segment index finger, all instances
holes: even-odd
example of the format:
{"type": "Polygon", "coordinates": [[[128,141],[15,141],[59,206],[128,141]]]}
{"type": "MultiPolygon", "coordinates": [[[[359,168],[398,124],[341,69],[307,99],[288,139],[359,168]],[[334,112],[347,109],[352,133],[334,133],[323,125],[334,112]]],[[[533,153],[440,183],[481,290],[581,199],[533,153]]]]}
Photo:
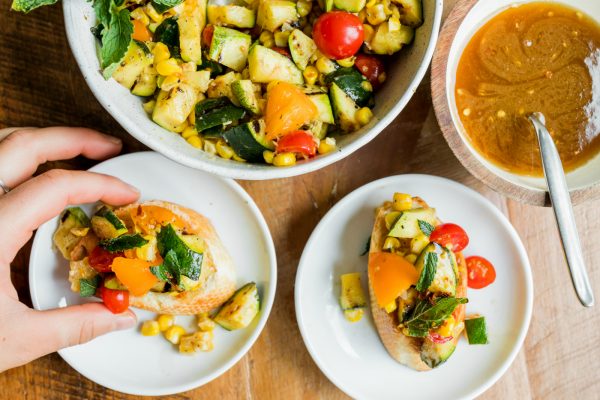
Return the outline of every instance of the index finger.
{"type": "Polygon", "coordinates": [[[79,171],[51,170],[27,182],[0,198],[0,237],[4,238],[0,246],[0,261],[6,264],[10,263],[20,248],[31,238],[33,231],[45,222],[59,214],[66,206],[101,201],[113,205],[123,205],[136,201],[140,193],[133,187],[115,177],[96,173],[79,171]]]}

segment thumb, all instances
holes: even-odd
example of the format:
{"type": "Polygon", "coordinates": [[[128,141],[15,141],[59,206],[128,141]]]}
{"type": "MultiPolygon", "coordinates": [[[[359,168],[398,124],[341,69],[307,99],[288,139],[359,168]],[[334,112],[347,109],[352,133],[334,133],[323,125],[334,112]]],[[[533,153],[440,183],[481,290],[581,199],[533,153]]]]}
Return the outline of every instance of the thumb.
{"type": "Polygon", "coordinates": [[[27,320],[26,332],[32,337],[36,354],[31,355],[36,358],[60,349],[84,343],[111,331],[127,329],[136,325],[137,319],[134,313],[129,310],[121,314],[112,314],[102,303],[89,303],[45,311],[33,311],[27,320]]]}

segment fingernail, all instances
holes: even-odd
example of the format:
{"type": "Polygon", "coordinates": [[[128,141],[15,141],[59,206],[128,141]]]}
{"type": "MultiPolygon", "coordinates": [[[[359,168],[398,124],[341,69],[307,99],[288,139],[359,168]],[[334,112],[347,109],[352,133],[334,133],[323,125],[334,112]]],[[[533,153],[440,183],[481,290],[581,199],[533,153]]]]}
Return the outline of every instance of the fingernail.
{"type": "Polygon", "coordinates": [[[137,322],[136,318],[132,314],[127,312],[128,313],[120,314],[117,319],[116,326],[118,330],[122,330],[131,328],[135,326],[137,322]]]}
{"type": "Polygon", "coordinates": [[[139,194],[140,192],[140,190],[136,187],[130,184],[127,184],[128,187],[133,191],[139,194]]]}
{"type": "Polygon", "coordinates": [[[121,139],[118,138],[113,136],[107,135],[108,140],[115,144],[119,145],[123,144],[122,143],[121,139]]]}

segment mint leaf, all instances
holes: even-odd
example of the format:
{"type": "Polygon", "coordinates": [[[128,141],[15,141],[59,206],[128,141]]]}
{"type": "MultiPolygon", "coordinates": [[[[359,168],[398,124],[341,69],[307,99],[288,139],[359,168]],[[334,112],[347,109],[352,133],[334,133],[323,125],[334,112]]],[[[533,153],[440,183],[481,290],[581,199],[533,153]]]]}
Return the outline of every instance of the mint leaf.
{"type": "Polygon", "coordinates": [[[130,19],[130,12],[125,9],[118,11],[111,11],[111,18],[108,26],[105,25],[105,30],[103,31],[101,52],[102,68],[105,68],[112,64],[120,61],[124,56],[130,44],[133,31],[133,25],[130,19]]]}
{"type": "Polygon", "coordinates": [[[155,4],[169,8],[171,8],[183,2],[183,0],[152,0],[153,5],[155,4]]]}
{"type": "Polygon", "coordinates": [[[111,16],[111,0],[93,0],[92,5],[97,19],[99,23],[105,27],[110,26],[111,16]]]}
{"type": "Polygon", "coordinates": [[[419,227],[420,229],[423,233],[424,234],[429,237],[431,234],[435,229],[435,227],[429,223],[423,220],[418,220],[419,227]]]}
{"type": "Polygon", "coordinates": [[[42,6],[55,4],[59,0],[13,0],[11,8],[15,11],[27,13],[37,8],[42,6]]]}
{"type": "Polygon", "coordinates": [[[404,322],[404,326],[407,326],[410,336],[424,337],[430,329],[438,326],[451,315],[454,310],[458,305],[467,303],[468,299],[464,298],[447,297],[438,299],[433,305],[427,300],[421,300],[416,306],[410,317],[404,322]]]}
{"type": "Polygon", "coordinates": [[[92,278],[88,279],[79,279],[80,287],[80,297],[89,297],[94,296],[98,287],[101,283],[103,279],[99,276],[101,275],[97,275],[92,278]]]}
{"type": "Polygon", "coordinates": [[[433,252],[427,252],[425,255],[424,266],[416,286],[416,290],[422,292],[426,291],[433,281],[436,273],[438,260],[438,255],[433,252]]]}
{"type": "Polygon", "coordinates": [[[158,266],[151,267],[150,270],[159,280],[171,283],[172,284],[178,284],[180,281],[180,269],[179,263],[176,252],[173,250],[169,250],[165,256],[162,264],[158,266]]]}

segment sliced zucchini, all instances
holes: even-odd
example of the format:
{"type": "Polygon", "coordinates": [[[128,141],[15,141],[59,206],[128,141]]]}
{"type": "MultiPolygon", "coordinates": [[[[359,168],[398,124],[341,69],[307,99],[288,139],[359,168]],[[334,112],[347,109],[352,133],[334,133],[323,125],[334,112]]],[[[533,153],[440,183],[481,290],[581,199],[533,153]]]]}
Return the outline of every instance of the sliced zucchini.
{"type": "Polygon", "coordinates": [[[104,206],[97,211],[91,220],[91,225],[92,229],[98,238],[102,240],[115,238],[129,232],[122,220],[118,218],[110,208],[104,206]]]}
{"type": "Polygon", "coordinates": [[[258,100],[256,94],[254,85],[251,80],[237,80],[232,83],[231,88],[232,92],[236,97],[240,105],[255,115],[260,115],[261,111],[258,100]]]}
{"type": "Polygon", "coordinates": [[[297,68],[293,61],[285,56],[280,54],[275,51],[260,45],[253,45],[248,56],[249,71],[251,80],[256,83],[269,83],[273,81],[283,81],[300,85],[304,83],[304,79],[301,70],[297,68]]]}
{"type": "Polygon", "coordinates": [[[213,319],[213,320],[227,330],[235,330],[245,328],[254,320],[260,309],[260,300],[257,287],[254,281],[246,284],[236,291],[229,300],[226,301],[213,319]]]}
{"type": "Polygon", "coordinates": [[[256,15],[255,11],[242,6],[234,5],[225,5],[209,4],[207,11],[209,23],[218,26],[230,26],[238,28],[254,28],[256,21],[256,15]]]}
{"type": "Polygon", "coordinates": [[[331,104],[329,97],[326,93],[322,93],[318,94],[310,95],[308,96],[317,108],[319,112],[319,120],[327,124],[333,124],[335,123],[332,109],[331,104]]]}
{"type": "Polygon", "coordinates": [[[235,106],[225,97],[217,99],[207,99],[200,102],[196,105],[195,115],[196,119],[195,124],[197,132],[202,132],[208,129],[233,123],[244,117],[246,113],[244,109],[235,106]]]}
{"type": "Polygon", "coordinates": [[[171,56],[176,58],[180,56],[180,37],[179,28],[178,24],[177,19],[172,17],[164,20],[156,29],[154,33],[153,38],[155,42],[161,42],[168,46],[171,56]]]}
{"type": "Polygon", "coordinates": [[[119,252],[126,250],[137,248],[141,247],[148,243],[148,240],[144,239],[140,234],[137,233],[133,234],[124,234],[114,238],[110,239],[106,239],[99,242],[99,246],[112,253],[119,252]]]}
{"type": "Polygon", "coordinates": [[[361,284],[360,273],[350,273],[341,275],[341,283],[340,304],[343,311],[366,307],[367,303],[367,299],[361,284]]]}
{"type": "Polygon", "coordinates": [[[394,0],[402,6],[401,11],[401,18],[400,20],[402,24],[413,28],[417,28],[423,24],[422,0],[394,0]]]}
{"type": "Polygon", "coordinates": [[[244,69],[248,60],[248,52],[250,47],[251,41],[250,35],[241,32],[234,29],[218,26],[214,30],[208,56],[212,60],[217,62],[238,72],[244,69]]]}
{"type": "Polygon", "coordinates": [[[212,98],[227,97],[231,102],[237,106],[241,105],[238,102],[237,97],[233,94],[232,87],[233,82],[241,78],[241,74],[231,71],[225,74],[217,76],[210,84],[206,93],[207,97],[212,98]]]}
{"type": "Polygon", "coordinates": [[[118,280],[116,276],[111,276],[113,277],[106,278],[103,283],[104,287],[114,290],[121,290],[128,291],[129,289],[125,286],[118,280]]]}
{"type": "Polygon", "coordinates": [[[203,252],[197,252],[201,249],[183,238],[185,235],[180,235],[170,223],[169,225],[162,227],[157,236],[158,249],[161,257],[166,258],[168,253],[172,257],[176,258],[179,276],[185,276],[194,281],[198,281],[200,276],[203,259],[203,252]]]}
{"type": "Polygon", "coordinates": [[[274,146],[272,141],[266,139],[265,130],[265,125],[264,120],[259,119],[231,128],[223,133],[224,138],[238,156],[247,161],[252,162],[259,162],[264,161],[263,154],[264,150],[274,150],[274,146]]]}
{"type": "Polygon", "coordinates": [[[201,35],[206,23],[206,14],[207,0],[185,0],[183,3],[183,9],[177,20],[179,31],[179,37],[181,57],[185,62],[193,62],[197,65],[202,65],[201,42],[201,35]]]}
{"type": "Polygon", "coordinates": [[[411,43],[414,37],[414,28],[402,24],[398,29],[394,30],[390,29],[389,22],[385,22],[379,25],[378,25],[372,38],[370,41],[366,42],[368,48],[376,54],[390,55],[396,53],[405,45],[411,43]]]}
{"type": "Polygon", "coordinates": [[[434,208],[416,208],[404,211],[403,212],[393,225],[388,235],[397,238],[413,238],[420,234],[421,230],[419,226],[419,219],[435,226],[437,220],[434,208]]]}
{"type": "Polygon", "coordinates": [[[488,340],[486,324],[485,317],[481,316],[471,318],[467,318],[464,322],[465,324],[465,328],[469,344],[473,345],[476,344],[489,344],[488,340]]]}
{"type": "Polygon", "coordinates": [[[417,259],[415,265],[420,275],[425,274],[429,274],[427,263],[428,259],[435,261],[435,265],[432,270],[432,276],[428,277],[424,289],[433,293],[453,297],[456,295],[457,277],[455,270],[455,261],[452,253],[448,249],[441,246],[436,243],[430,243],[421,253],[417,259]]]}
{"type": "Polygon", "coordinates": [[[185,127],[186,120],[193,109],[198,100],[198,90],[190,84],[181,82],[179,84],[168,91],[161,90],[157,97],[155,107],[153,111],[152,118],[154,122],[166,129],[175,132],[181,132],[185,127]]]}
{"type": "Polygon", "coordinates": [[[288,40],[288,44],[293,61],[299,69],[304,70],[308,64],[311,57],[316,53],[317,49],[316,45],[313,39],[308,36],[298,29],[294,29],[290,34],[288,40]]]}
{"type": "Polygon", "coordinates": [[[258,8],[257,23],[264,29],[273,32],[285,24],[288,24],[292,26],[296,25],[299,19],[295,3],[291,1],[273,0],[261,0],[258,8]]]}
{"type": "Polygon", "coordinates": [[[452,354],[455,350],[456,346],[455,342],[451,340],[444,343],[436,343],[427,337],[422,344],[420,356],[422,361],[426,363],[430,368],[435,368],[447,361],[452,354]]]}
{"type": "Polygon", "coordinates": [[[330,83],[333,82],[349,96],[358,106],[363,107],[371,105],[373,96],[372,86],[362,74],[356,68],[341,68],[327,75],[326,82],[330,83]]]}
{"type": "Polygon", "coordinates": [[[141,46],[140,46],[134,41],[131,42],[125,55],[112,74],[113,79],[128,89],[131,89],[146,68],[152,64],[153,60],[152,54],[148,55],[141,46]]]}
{"type": "Polygon", "coordinates": [[[90,220],[82,209],[78,207],[67,208],[61,215],[59,227],[55,232],[53,236],[53,242],[65,259],[70,260],[70,254],[81,239],[80,235],[76,235],[73,233],[80,229],[85,229],[90,227],[90,220]]]}
{"type": "Polygon", "coordinates": [[[209,83],[211,82],[210,71],[206,70],[200,71],[186,71],[181,74],[181,82],[188,84],[199,91],[197,92],[203,93],[207,91],[209,87],[209,83]]]}
{"type": "Polygon", "coordinates": [[[357,13],[361,11],[365,6],[367,0],[333,0],[333,5],[334,3],[335,8],[353,13],[357,13]]]}
{"type": "Polygon", "coordinates": [[[155,67],[151,63],[151,65],[146,66],[140,76],[136,80],[131,89],[132,94],[139,96],[145,97],[153,95],[157,87],[157,80],[158,74],[155,67]]]}
{"type": "Polygon", "coordinates": [[[353,100],[336,84],[332,82],[330,89],[330,97],[336,121],[342,131],[347,132],[352,132],[360,128],[360,125],[356,119],[356,113],[359,108],[353,100]]]}

